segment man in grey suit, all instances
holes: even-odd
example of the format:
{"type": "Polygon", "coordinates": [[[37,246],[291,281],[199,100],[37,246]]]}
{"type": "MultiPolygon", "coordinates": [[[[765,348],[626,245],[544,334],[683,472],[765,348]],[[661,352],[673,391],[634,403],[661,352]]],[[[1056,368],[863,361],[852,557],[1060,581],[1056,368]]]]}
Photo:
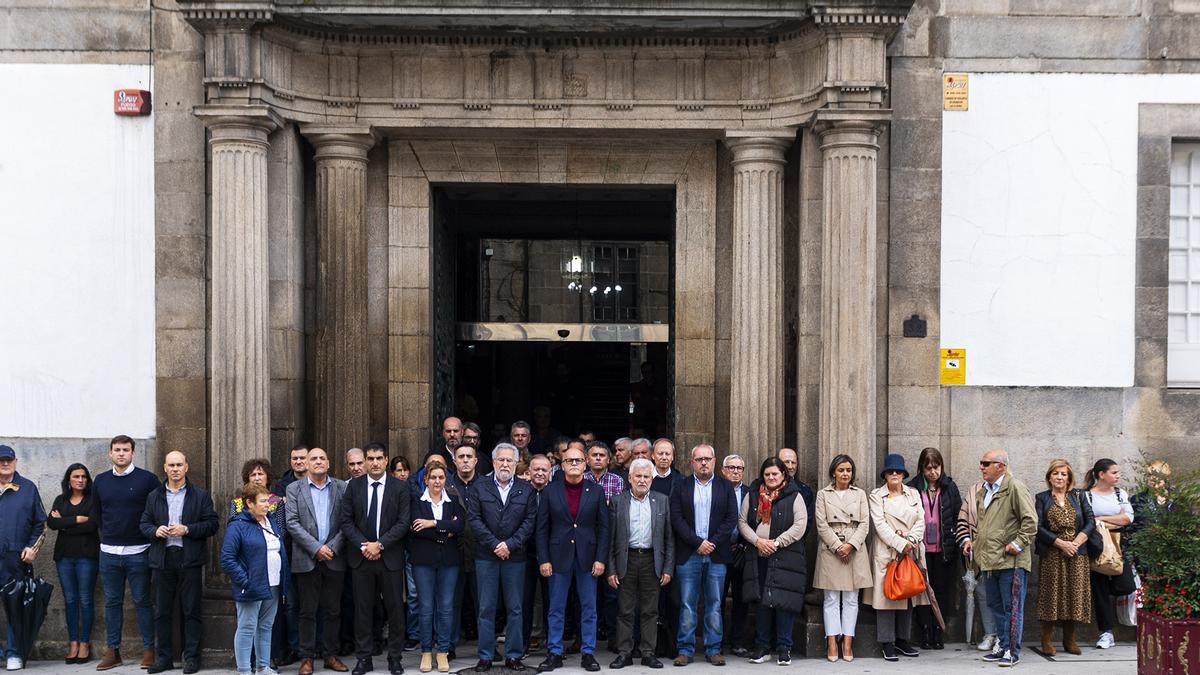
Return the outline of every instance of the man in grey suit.
{"type": "Polygon", "coordinates": [[[307,452],[307,477],[293,482],[286,487],[285,523],[292,540],[291,570],[295,578],[299,596],[299,642],[301,661],[299,675],[312,675],[316,649],[316,618],[319,611],[323,613],[322,633],[324,665],[327,670],[345,672],[349,668],[336,657],[342,590],[346,563],[342,551],[344,537],[340,528],[340,510],[346,483],[328,475],[329,459],[324,449],[315,446],[307,452]]]}
{"type": "Polygon", "coordinates": [[[634,459],[629,468],[629,490],[614,496],[610,502],[611,550],[608,583],[618,591],[618,656],[609,666],[613,669],[619,669],[631,664],[635,607],[639,613],[641,665],[652,668],[662,668],[663,664],[655,657],[659,591],[671,581],[670,571],[674,569],[674,539],[670,523],[669,502],[667,495],[650,490],[655,472],[653,463],[646,459],[634,459]]]}

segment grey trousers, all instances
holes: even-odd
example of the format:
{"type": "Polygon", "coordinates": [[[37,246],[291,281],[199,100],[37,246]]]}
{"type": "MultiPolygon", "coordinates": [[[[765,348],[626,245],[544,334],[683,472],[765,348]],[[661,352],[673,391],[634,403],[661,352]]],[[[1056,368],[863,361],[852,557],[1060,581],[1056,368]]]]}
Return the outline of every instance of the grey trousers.
{"type": "Polygon", "coordinates": [[[877,640],[880,644],[893,643],[898,639],[908,641],[911,632],[912,612],[911,607],[903,610],[876,610],[877,634],[877,640]]]}
{"type": "Polygon", "coordinates": [[[620,580],[618,591],[618,621],[617,626],[618,652],[627,656],[633,651],[633,631],[635,610],[640,616],[640,649],[643,656],[654,656],[656,647],[657,632],[658,603],[660,584],[654,568],[654,555],[652,551],[638,552],[630,550],[626,573],[620,580]]]}

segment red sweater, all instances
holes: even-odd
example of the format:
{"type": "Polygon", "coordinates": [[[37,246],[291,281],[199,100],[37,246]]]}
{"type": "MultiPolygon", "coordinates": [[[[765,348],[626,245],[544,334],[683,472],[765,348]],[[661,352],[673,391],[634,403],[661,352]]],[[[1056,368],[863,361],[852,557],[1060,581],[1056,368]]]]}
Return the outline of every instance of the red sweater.
{"type": "Polygon", "coordinates": [[[573,485],[568,481],[564,481],[569,513],[572,519],[576,519],[579,511],[583,486],[583,481],[573,485]]]}

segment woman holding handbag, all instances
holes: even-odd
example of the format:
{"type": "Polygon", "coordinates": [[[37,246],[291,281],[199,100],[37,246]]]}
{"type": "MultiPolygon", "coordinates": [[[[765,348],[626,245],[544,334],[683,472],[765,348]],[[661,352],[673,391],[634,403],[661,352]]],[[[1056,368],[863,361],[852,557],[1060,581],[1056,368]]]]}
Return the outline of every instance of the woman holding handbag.
{"type": "Polygon", "coordinates": [[[865,591],[864,602],[875,608],[877,617],[877,640],[881,645],[885,661],[898,661],[898,654],[910,657],[919,657],[919,652],[906,638],[911,633],[912,607],[928,604],[926,596],[921,594],[902,600],[892,600],[886,595],[884,587],[890,564],[910,555],[921,569],[925,568],[923,541],[924,533],[924,513],[918,491],[904,485],[904,480],[909,477],[903,457],[897,454],[888,454],[881,475],[886,484],[870,492],[869,501],[873,529],[871,544],[874,585],[865,591]]]}
{"type": "MultiPolygon", "coordinates": [[[[1085,487],[1096,521],[1104,523],[1109,532],[1119,532],[1133,521],[1134,514],[1128,493],[1117,487],[1121,477],[1120,466],[1112,459],[1105,458],[1097,461],[1088,475],[1085,487]]],[[[1096,647],[1103,650],[1116,645],[1112,630],[1117,620],[1114,596],[1126,594],[1133,590],[1118,587],[1123,583],[1129,585],[1132,581],[1132,568],[1126,560],[1126,569],[1121,576],[1112,577],[1092,571],[1089,576],[1098,630],[1100,634],[1096,647]]]]}
{"type": "Polygon", "coordinates": [[[1090,574],[1087,541],[1095,526],[1090,504],[1074,487],[1074,475],[1070,463],[1062,459],[1051,461],[1045,478],[1048,489],[1035,496],[1035,506],[1038,518],[1038,529],[1035,549],[1040,561],[1037,613],[1041,626],[1041,648],[1045,655],[1052,656],[1056,651],[1052,644],[1053,627],[1056,622],[1062,622],[1063,650],[1076,655],[1082,653],[1074,640],[1076,623],[1090,623],[1091,607],[1090,574]]]}

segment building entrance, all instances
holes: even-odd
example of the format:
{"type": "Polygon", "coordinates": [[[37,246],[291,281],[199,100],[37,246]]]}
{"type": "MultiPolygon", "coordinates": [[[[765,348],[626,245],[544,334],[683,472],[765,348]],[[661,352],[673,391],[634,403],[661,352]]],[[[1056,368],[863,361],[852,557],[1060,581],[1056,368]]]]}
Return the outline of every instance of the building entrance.
{"type": "Polygon", "coordinates": [[[521,418],[532,424],[535,451],[551,443],[556,435],[574,436],[588,430],[607,442],[624,435],[664,436],[672,431],[672,234],[674,219],[674,189],[563,188],[471,185],[436,188],[434,203],[440,230],[440,259],[446,267],[443,298],[453,297],[453,336],[439,329],[439,342],[453,338],[453,351],[439,347],[439,363],[452,362],[452,373],[439,397],[452,398],[452,410],[481,424],[485,438],[493,442],[508,434],[508,424],[521,418]]]}

